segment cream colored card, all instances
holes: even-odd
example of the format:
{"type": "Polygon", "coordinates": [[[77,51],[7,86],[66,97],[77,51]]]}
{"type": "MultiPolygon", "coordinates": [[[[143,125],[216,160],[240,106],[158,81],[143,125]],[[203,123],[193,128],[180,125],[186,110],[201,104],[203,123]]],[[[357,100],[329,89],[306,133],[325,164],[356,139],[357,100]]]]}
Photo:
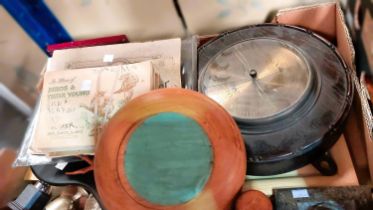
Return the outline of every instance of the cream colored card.
{"type": "Polygon", "coordinates": [[[142,62],[148,60],[152,60],[154,71],[160,78],[160,83],[159,88],[166,87],[181,87],[181,77],[180,73],[181,65],[181,41],[179,38],[173,39],[139,43],[131,43],[100,46],[80,48],[62,50],[58,50],[53,53],[53,57],[48,61],[47,70],[45,71],[53,71],[69,69],[75,69],[119,65],[142,62]]]}
{"type": "Polygon", "coordinates": [[[133,98],[139,95],[147,92],[153,89],[153,73],[151,61],[134,64],[73,70],[46,72],[44,79],[44,84],[41,101],[41,109],[32,148],[37,153],[48,153],[68,151],[93,151],[96,138],[99,134],[104,124],[124,105],[133,98]]]}

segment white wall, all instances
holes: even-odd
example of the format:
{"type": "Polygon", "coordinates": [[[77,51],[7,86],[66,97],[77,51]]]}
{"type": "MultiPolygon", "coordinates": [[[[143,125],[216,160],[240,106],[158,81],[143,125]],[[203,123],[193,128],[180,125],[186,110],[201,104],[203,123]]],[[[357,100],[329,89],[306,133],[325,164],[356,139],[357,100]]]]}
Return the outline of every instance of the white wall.
{"type": "MultiPolygon", "coordinates": [[[[82,39],[99,37],[111,35],[126,34],[133,41],[139,41],[160,39],[183,36],[184,32],[181,22],[176,13],[172,0],[45,0],[46,3],[61,22],[74,39],[82,39]]],[[[181,8],[185,16],[190,32],[196,34],[212,34],[228,29],[262,22],[270,10],[317,2],[323,2],[327,0],[179,0],[181,8]]],[[[7,13],[0,5],[0,81],[14,91],[31,105],[36,96],[34,88],[38,75],[47,58],[38,47],[7,13]]]]}
{"type": "Polygon", "coordinates": [[[15,93],[29,104],[32,105],[36,98],[36,94],[34,86],[37,81],[39,73],[43,66],[46,59],[46,56],[32,40],[4,9],[4,8],[0,6],[0,78],[0,82],[7,86],[12,91],[15,93]]]}

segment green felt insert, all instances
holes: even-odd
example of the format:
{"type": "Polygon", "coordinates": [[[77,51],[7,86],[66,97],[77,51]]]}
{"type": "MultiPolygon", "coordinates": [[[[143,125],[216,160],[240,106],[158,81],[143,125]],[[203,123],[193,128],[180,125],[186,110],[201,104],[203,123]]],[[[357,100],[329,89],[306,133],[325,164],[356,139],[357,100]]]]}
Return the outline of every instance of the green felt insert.
{"type": "Polygon", "coordinates": [[[194,120],[178,113],[166,112],[152,116],[147,119],[135,130],[130,139],[126,150],[124,163],[126,176],[132,188],[142,197],[152,203],[163,205],[174,205],[184,203],[194,198],[202,191],[210,175],[212,166],[212,154],[211,145],[207,136],[202,127],[194,120]]]}

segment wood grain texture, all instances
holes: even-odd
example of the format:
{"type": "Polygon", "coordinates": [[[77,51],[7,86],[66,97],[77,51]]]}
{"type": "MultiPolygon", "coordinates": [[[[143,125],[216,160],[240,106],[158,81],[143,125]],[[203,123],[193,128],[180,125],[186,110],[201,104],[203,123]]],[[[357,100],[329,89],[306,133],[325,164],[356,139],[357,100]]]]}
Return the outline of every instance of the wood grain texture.
{"type": "Polygon", "coordinates": [[[179,210],[191,210],[195,209],[214,210],[230,209],[233,198],[239,191],[244,183],[246,168],[246,154],[244,144],[238,128],[231,116],[219,105],[205,96],[196,92],[182,89],[171,88],[156,90],[145,94],[134,99],[117,113],[110,121],[105,130],[96,150],[95,167],[95,179],[100,197],[107,210],[121,209],[142,210],[158,209],[179,210]],[[213,159],[211,175],[204,188],[200,194],[188,202],[176,205],[168,206],[164,206],[150,202],[139,196],[130,185],[125,175],[124,164],[124,153],[132,133],[144,120],[152,116],[162,112],[174,112],[182,114],[195,120],[205,131],[210,141],[213,152],[213,159]]]}

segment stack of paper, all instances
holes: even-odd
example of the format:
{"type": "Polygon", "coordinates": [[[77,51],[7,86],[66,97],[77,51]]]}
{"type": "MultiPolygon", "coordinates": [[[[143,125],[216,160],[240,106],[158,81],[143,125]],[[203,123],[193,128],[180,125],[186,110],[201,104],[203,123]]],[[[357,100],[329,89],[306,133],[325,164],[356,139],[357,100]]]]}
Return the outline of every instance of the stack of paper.
{"type": "Polygon", "coordinates": [[[95,142],[99,137],[101,131],[106,123],[118,110],[132,99],[132,98],[147,92],[154,88],[152,63],[148,61],[143,63],[115,66],[62,71],[46,72],[44,79],[44,85],[41,98],[40,112],[32,146],[32,150],[36,153],[47,154],[51,156],[63,156],[69,154],[77,154],[92,153],[94,148],[95,142]]]}
{"type": "Polygon", "coordinates": [[[181,87],[180,66],[180,55],[181,43],[180,39],[173,39],[142,43],[133,43],[81,48],[55,51],[53,57],[49,59],[44,78],[39,110],[36,116],[36,125],[32,137],[32,142],[29,150],[33,154],[44,155],[55,157],[94,153],[95,144],[106,124],[118,110],[135,97],[156,88],[173,87],[181,87]]]}

